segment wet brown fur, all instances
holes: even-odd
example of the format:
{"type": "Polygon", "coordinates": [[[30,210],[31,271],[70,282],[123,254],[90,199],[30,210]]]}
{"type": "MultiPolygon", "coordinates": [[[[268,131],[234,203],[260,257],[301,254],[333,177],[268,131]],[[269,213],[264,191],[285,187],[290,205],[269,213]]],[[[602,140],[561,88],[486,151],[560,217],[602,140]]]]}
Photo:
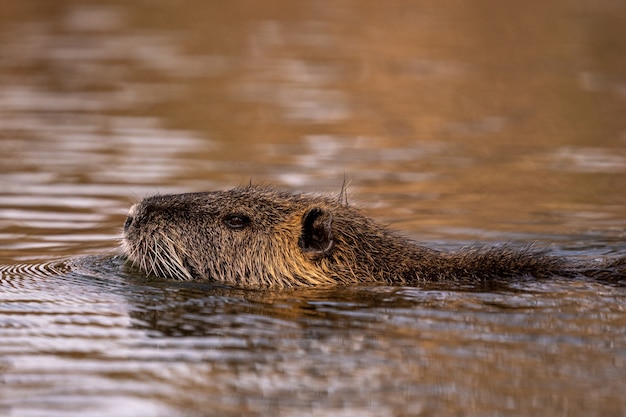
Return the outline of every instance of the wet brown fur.
{"type": "Polygon", "coordinates": [[[471,248],[452,253],[429,249],[388,230],[349,205],[344,188],[337,198],[285,193],[266,187],[252,185],[225,191],[151,196],[131,208],[124,229],[123,251],[131,264],[148,274],[179,280],[204,279],[241,287],[290,287],[368,283],[385,284],[408,284],[431,281],[452,280],[483,281],[529,276],[535,277],[583,275],[612,280],[625,279],[626,261],[623,257],[615,261],[586,264],[528,250],[515,250],[507,247],[471,248]]]}

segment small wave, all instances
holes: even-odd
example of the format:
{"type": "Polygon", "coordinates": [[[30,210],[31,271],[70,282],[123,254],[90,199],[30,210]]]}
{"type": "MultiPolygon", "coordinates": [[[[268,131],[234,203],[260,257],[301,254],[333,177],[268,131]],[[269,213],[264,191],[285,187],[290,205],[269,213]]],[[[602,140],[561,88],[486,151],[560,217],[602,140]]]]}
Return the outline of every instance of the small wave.
{"type": "Polygon", "coordinates": [[[0,282],[4,288],[7,284],[10,286],[15,285],[16,281],[28,276],[29,277],[34,277],[45,278],[51,276],[60,275],[68,272],[70,268],[64,261],[55,261],[42,262],[35,264],[22,264],[0,265],[0,282]]]}
{"type": "Polygon", "coordinates": [[[0,265],[0,287],[5,292],[17,292],[35,288],[40,289],[50,286],[55,287],[61,282],[83,282],[88,281],[91,286],[105,280],[109,282],[122,282],[124,274],[121,272],[124,261],[119,256],[101,255],[99,256],[87,256],[75,258],[51,260],[37,263],[24,263],[5,265],[0,265]]]}

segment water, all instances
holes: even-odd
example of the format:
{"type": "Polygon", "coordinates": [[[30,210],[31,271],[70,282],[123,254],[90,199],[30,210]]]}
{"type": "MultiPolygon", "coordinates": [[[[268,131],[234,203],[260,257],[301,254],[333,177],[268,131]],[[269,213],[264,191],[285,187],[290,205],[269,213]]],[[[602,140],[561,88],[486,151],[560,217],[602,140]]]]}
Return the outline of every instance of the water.
{"type": "Polygon", "coordinates": [[[418,1],[362,2],[207,2],[5,1],[0,24],[0,414],[9,416],[132,415],[203,416],[278,415],[284,416],[543,415],[626,416],[626,290],[622,286],[579,280],[524,281],[492,287],[442,284],[419,287],[364,287],[286,291],[252,291],[200,283],[175,283],[150,280],[127,271],[116,255],[127,207],[146,194],[229,188],[253,180],[289,190],[336,194],[347,180],[351,204],[429,246],[453,250],[475,242],[507,241],[519,246],[533,242],[560,255],[589,258],[626,256],[626,75],[626,7],[620,2],[435,2],[418,1]]]}

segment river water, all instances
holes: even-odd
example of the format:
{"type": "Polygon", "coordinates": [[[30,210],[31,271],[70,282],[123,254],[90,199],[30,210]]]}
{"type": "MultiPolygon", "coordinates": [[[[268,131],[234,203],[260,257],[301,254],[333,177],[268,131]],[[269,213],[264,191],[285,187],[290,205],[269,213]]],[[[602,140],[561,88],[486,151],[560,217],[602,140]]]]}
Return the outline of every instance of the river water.
{"type": "Polygon", "coordinates": [[[350,201],[378,220],[431,247],[454,250],[476,242],[533,243],[558,255],[585,258],[626,256],[626,5],[621,1],[601,0],[501,2],[497,1],[248,1],[213,2],[161,0],[157,2],[4,0],[0,20],[0,410],[2,416],[536,416],[626,416],[626,287],[580,279],[526,280],[496,287],[442,284],[419,287],[362,287],[284,291],[252,291],[200,283],[168,283],[127,273],[118,257],[121,230],[128,208],[143,196],[159,193],[223,189],[254,181],[287,190],[336,194],[347,181],[350,201]]]}

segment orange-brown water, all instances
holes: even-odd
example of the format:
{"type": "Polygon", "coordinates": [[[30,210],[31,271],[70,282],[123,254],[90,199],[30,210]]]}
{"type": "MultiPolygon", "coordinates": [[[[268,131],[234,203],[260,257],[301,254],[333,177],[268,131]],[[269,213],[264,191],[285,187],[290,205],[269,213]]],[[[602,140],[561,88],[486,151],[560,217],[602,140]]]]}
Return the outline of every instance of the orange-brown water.
{"type": "Polygon", "coordinates": [[[0,16],[0,412],[9,415],[327,416],[500,415],[624,415],[626,411],[626,289],[587,281],[524,282],[497,289],[434,286],[418,288],[357,288],[287,292],[247,291],[202,284],[152,282],[124,274],[114,257],[127,207],[146,194],[227,188],[251,181],[270,183],[287,190],[337,193],[348,180],[351,203],[429,246],[454,249],[478,241],[536,242],[566,257],[626,256],[626,6],[616,1],[499,2],[495,1],[234,1],[216,4],[193,0],[151,2],[7,0],[0,16]]]}

